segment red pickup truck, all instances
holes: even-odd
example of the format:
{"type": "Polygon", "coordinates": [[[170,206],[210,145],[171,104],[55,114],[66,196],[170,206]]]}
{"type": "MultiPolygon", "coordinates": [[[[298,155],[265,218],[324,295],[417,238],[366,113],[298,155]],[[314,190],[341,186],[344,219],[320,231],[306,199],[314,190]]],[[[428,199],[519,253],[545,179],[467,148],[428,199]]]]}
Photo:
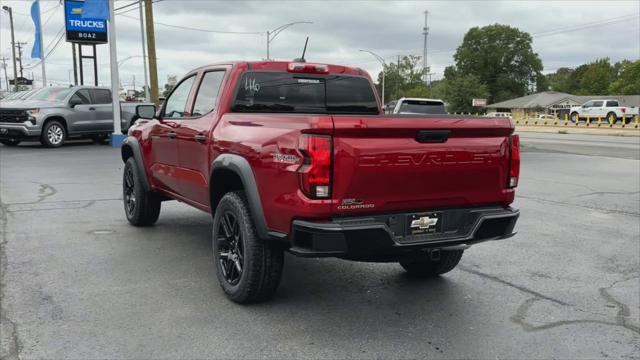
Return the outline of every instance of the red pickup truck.
{"type": "Polygon", "coordinates": [[[370,76],[359,68],[301,62],[264,61],[223,63],[202,67],[190,72],[180,81],[158,111],[151,104],[137,107],[138,122],[132,126],[122,148],[124,209],[129,222],[136,226],[153,225],[158,218],[162,201],[176,199],[213,215],[213,251],[220,285],[231,300],[242,303],[264,300],[273,295],[281,278],[284,250],[301,257],[335,257],[359,261],[398,262],[410,274],[423,277],[440,275],[455,268],[464,250],[474,243],[511,237],[519,212],[511,207],[519,175],[519,140],[510,119],[445,115],[385,115],[370,76]]]}

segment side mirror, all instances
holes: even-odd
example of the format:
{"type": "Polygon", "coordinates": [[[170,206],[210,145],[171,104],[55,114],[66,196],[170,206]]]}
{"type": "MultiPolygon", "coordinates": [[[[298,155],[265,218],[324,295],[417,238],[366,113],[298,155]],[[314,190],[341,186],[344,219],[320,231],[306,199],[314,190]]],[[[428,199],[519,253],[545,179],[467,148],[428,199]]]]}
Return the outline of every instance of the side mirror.
{"type": "Polygon", "coordinates": [[[156,113],[156,109],[155,105],[137,105],[136,108],[136,116],[139,118],[147,119],[151,119],[155,117],[156,113]]]}
{"type": "Polygon", "coordinates": [[[73,108],[78,105],[81,105],[83,103],[80,99],[76,98],[72,98],[69,100],[69,104],[71,108],[73,108]]]}

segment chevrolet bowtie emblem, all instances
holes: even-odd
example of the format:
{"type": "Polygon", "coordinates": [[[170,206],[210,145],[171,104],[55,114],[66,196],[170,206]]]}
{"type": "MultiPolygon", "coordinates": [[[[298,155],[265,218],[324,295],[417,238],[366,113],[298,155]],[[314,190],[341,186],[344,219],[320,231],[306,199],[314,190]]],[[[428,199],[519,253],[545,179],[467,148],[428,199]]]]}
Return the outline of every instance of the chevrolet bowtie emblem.
{"type": "Polygon", "coordinates": [[[428,228],[436,225],[438,220],[437,218],[422,217],[420,218],[412,221],[411,224],[411,228],[427,229],[428,228]]]}

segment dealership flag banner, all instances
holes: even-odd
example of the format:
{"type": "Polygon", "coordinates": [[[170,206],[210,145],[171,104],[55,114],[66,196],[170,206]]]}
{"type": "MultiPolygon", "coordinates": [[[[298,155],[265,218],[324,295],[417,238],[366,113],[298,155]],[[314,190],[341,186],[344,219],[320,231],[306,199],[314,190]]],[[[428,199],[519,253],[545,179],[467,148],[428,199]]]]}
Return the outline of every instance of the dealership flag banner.
{"type": "Polygon", "coordinates": [[[34,40],[31,54],[31,58],[43,59],[42,53],[41,34],[39,7],[37,0],[34,1],[31,7],[31,16],[35,26],[35,40],[34,40]]]}

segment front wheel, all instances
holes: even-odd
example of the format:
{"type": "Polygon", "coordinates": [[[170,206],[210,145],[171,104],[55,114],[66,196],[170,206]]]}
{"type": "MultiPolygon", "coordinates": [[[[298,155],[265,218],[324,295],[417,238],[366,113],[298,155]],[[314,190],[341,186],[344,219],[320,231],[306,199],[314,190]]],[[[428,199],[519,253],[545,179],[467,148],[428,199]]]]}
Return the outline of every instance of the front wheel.
{"type": "Polygon", "coordinates": [[[159,196],[155,193],[144,189],[134,158],[129,158],[126,163],[123,174],[123,200],[125,213],[129,223],[135,226],[149,226],[154,224],[158,219],[161,208],[161,202],[159,196]]]}
{"type": "Polygon", "coordinates": [[[572,113],[571,113],[570,117],[572,122],[577,123],[579,122],[579,114],[576,112],[572,113]]]}
{"type": "Polygon", "coordinates": [[[60,147],[63,143],[66,138],[66,131],[63,125],[59,122],[54,120],[46,123],[43,129],[41,137],[41,142],[44,146],[52,148],[60,147]]]}
{"type": "Polygon", "coordinates": [[[451,251],[440,251],[440,257],[437,259],[433,259],[429,253],[424,254],[419,257],[400,261],[400,264],[410,275],[418,277],[434,277],[448,272],[454,269],[460,261],[464,251],[462,250],[455,250],[451,251]]]}
{"type": "Polygon", "coordinates": [[[214,259],[217,269],[217,278],[222,289],[231,300],[238,303],[247,303],[263,301],[273,296],[280,282],[284,259],[283,249],[274,244],[258,238],[248,206],[244,192],[239,191],[227,193],[221,200],[215,211],[213,223],[213,238],[212,242],[214,259]]]}
{"type": "Polygon", "coordinates": [[[2,139],[4,140],[0,140],[0,143],[6,146],[14,147],[19,145],[21,141],[17,139],[2,139]]]}

